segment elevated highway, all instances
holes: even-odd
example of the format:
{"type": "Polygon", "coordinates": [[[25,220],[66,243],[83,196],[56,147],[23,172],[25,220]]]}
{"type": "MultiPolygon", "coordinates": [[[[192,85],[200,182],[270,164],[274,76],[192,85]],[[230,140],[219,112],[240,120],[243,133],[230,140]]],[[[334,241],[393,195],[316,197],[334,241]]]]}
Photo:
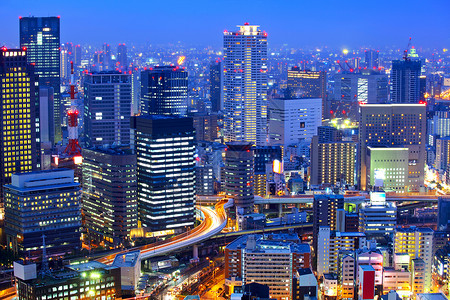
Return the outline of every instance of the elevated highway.
{"type": "Polygon", "coordinates": [[[221,232],[225,228],[227,221],[226,208],[233,206],[233,200],[222,200],[215,205],[215,210],[207,207],[199,206],[196,207],[204,214],[204,219],[201,224],[193,229],[169,239],[162,241],[129,249],[108,255],[96,260],[102,263],[110,264],[114,261],[115,255],[122,254],[132,251],[139,250],[141,251],[141,259],[145,259],[156,256],[159,256],[169,252],[197,244],[221,232]]]}

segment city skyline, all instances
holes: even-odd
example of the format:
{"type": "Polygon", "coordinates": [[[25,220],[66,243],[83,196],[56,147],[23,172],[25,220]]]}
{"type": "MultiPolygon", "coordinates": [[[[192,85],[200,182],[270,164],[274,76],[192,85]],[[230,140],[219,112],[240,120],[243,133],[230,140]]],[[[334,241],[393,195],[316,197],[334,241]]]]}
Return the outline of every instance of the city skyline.
{"type": "Polygon", "coordinates": [[[387,46],[405,48],[408,37],[413,37],[413,43],[418,48],[439,48],[446,47],[450,41],[450,37],[445,38],[445,29],[450,27],[449,15],[445,8],[446,1],[442,0],[432,1],[425,10],[418,10],[419,0],[390,2],[384,0],[375,7],[368,4],[362,4],[357,1],[351,1],[344,6],[330,1],[324,1],[320,7],[313,3],[298,3],[294,1],[284,1],[280,4],[269,1],[229,1],[226,6],[221,3],[210,3],[205,0],[186,3],[175,1],[173,6],[156,3],[137,2],[127,7],[108,5],[103,1],[91,3],[82,1],[76,5],[51,1],[35,3],[31,1],[19,2],[8,0],[0,3],[0,23],[3,29],[2,42],[8,47],[16,47],[19,43],[17,37],[19,16],[61,16],[61,42],[70,41],[83,44],[120,43],[149,43],[154,44],[183,43],[189,45],[221,47],[221,30],[230,29],[230,24],[242,24],[246,22],[264,27],[270,37],[270,46],[280,46],[286,44],[290,47],[310,48],[317,47],[346,48],[353,49],[361,47],[383,48],[387,46]],[[286,17],[286,12],[294,12],[295,17],[286,17]],[[395,11],[400,12],[393,17],[395,11]],[[433,22],[426,22],[432,18],[433,22]]]}

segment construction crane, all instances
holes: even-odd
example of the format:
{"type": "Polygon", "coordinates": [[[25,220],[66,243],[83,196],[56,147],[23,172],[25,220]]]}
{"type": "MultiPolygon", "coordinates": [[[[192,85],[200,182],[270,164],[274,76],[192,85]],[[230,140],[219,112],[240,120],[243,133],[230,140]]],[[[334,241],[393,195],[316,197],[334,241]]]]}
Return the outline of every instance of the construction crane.
{"type": "Polygon", "coordinates": [[[408,57],[408,53],[411,46],[411,38],[410,36],[409,41],[407,47],[404,51],[403,59],[406,61],[408,61],[411,59],[408,57]]]}

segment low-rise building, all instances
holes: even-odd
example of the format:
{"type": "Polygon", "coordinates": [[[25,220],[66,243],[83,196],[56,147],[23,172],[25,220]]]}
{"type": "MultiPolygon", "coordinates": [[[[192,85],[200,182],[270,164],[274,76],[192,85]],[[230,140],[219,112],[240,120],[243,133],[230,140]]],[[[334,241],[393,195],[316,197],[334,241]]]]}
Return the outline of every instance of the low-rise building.
{"type": "Polygon", "coordinates": [[[225,267],[226,291],[231,294],[234,290],[234,285],[238,286],[254,282],[262,284],[268,285],[270,289],[270,296],[273,298],[290,300],[292,296],[294,274],[300,269],[305,268],[311,268],[311,249],[309,245],[301,243],[297,235],[289,234],[270,234],[266,235],[248,235],[240,237],[228,245],[225,250],[225,267]]]}

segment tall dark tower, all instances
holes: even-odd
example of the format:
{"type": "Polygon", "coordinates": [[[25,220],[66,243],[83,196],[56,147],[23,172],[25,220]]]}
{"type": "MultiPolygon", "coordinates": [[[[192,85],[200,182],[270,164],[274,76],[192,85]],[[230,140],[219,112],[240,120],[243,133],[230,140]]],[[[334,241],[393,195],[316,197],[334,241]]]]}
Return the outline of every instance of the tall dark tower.
{"type": "MultiPolygon", "coordinates": [[[[21,49],[8,49],[3,46],[0,50],[0,101],[2,109],[0,115],[0,199],[3,199],[3,186],[11,182],[11,177],[13,173],[20,173],[34,171],[40,168],[39,151],[37,145],[37,141],[39,137],[39,132],[36,128],[36,124],[39,124],[39,109],[36,105],[36,96],[35,83],[37,79],[33,72],[33,67],[27,63],[27,52],[25,48],[21,49]]],[[[0,201],[0,220],[3,219],[3,201],[0,201]]]]}
{"type": "Polygon", "coordinates": [[[137,192],[139,219],[145,231],[153,232],[171,230],[178,232],[183,231],[194,225],[195,213],[195,161],[194,157],[195,149],[194,143],[195,133],[192,118],[187,117],[156,115],[140,116],[131,117],[132,142],[131,146],[135,149],[137,158],[137,192]]]}
{"type": "Polygon", "coordinates": [[[392,87],[391,102],[396,103],[408,103],[415,104],[419,103],[420,97],[420,86],[421,64],[420,60],[393,60],[392,65],[391,77],[392,87]]]}
{"type": "Polygon", "coordinates": [[[153,68],[141,72],[141,114],[144,115],[152,114],[171,115],[175,115],[182,116],[187,114],[187,108],[188,72],[182,68],[170,66],[162,66],[153,68]]]}
{"type": "Polygon", "coordinates": [[[39,78],[39,86],[53,87],[54,93],[54,102],[53,113],[55,130],[54,131],[54,144],[62,140],[61,128],[61,117],[60,76],[60,17],[20,17],[20,46],[27,48],[27,55],[28,63],[35,65],[35,73],[39,78]]]}
{"type": "Polygon", "coordinates": [[[127,48],[125,44],[120,44],[118,45],[117,58],[117,63],[119,63],[118,68],[122,70],[127,70],[128,66],[127,53],[127,48]]]}
{"type": "Polygon", "coordinates": [[[223,69],[222,62],[218,61],[216,61],[210,64],[210,99],[212,107],[212,112],[217,112],[221,110],[222,102],[222,73],[223,69]]]}
{"type": "Polygon", "coordinates": [[[365,66],[370,69],[377,69],[379,66],[379,51],[377,50],[365,50],[365,66]]]}

